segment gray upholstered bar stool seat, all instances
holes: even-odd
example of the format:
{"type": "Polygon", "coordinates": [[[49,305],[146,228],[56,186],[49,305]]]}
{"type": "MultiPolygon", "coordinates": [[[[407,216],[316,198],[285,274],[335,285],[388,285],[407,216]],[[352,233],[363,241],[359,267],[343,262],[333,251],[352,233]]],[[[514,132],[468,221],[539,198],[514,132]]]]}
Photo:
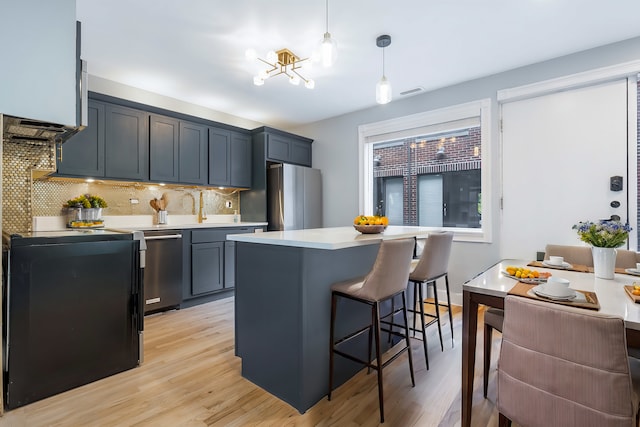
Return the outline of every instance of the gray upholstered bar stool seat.
{"type": "Polygon", "coordinates": [[[437,324],[442,352],[444,350],[440,318],[440,305],[448,308],[452,345],[454,344],[453,325],[448,278],[448,267],[453,237],[452,232],[432,232],[425,241],[420,258],[412,262],[412,268],[408,281],[413,284],[414,301],[408,310],[414,314],[412,331],[421,331],[426,365],[429,370],[427,343],[426,328],[433,323],[437,324]],[[437,292],[436,280],[444,276],[447,299],[446,305],[439,303],[437,292]],[[433,303],[426,300],[423,291],[423,284],[433,287],[434,299],[433,303]],[[433,304],[435,309],[435,315],[425,312],[424,303],[433,304]],[[420,318],[421,328],[417,330],[416,323],[416,318],[420,318]],[[430,321],[425,323],[425,317],[430,317],[430,321]]]}
{"type": "Polygon", "coordinates": [[[351,360],[362,364],[377,371],[380,419],[384,423],[382,369],[403,353],[407,351],[412,386],[415,386],[412,358],[408,328],[405,293],[414,246],[414,238],[409,239],[383,240],[371,271],[367,276],[348,281],[337,283],[331,286],[332,293],[330,335],[330,360],[328,400],[330,400],[333,387],[334,355],[337,354],[351,360]],[[365,304],[371,308],[371,323],[339,339],[335,338],[337,306],[337,302],[339,297],[365,304]],[[350,340],[359,336],[368,331],[368,361],[360,358],[341,350],[341,344],[345,344],[350,340]],[[382,362],[381,339],[381,331],[403,338],[405,345],[388,358],[386,362],[382,362]],[[387,314],[381,315],[381,304],[402,294],[402,308],[394,309],[392,304],[387,304],[392,307],[387,314]],[[375,361],[372,360],[372,331],[375,336],[375,361]],[[403,324],[395,323],[394,318],[402,312],[403,317],[403,324]]]}

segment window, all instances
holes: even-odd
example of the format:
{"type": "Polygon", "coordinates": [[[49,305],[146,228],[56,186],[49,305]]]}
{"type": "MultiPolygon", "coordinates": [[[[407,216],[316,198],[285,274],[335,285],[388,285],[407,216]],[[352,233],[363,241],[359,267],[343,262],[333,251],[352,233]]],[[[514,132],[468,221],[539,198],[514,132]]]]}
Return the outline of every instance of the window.
{"type": "Polygon", "coordinates": [[[361,170],[361,213],[386,215],[391,225],[405,225],[430,227],[455,231],[457,240],[490,241],[490,170],[489,166],[490,108],[489,99],[372,124],[360,126],[361,170]]]}

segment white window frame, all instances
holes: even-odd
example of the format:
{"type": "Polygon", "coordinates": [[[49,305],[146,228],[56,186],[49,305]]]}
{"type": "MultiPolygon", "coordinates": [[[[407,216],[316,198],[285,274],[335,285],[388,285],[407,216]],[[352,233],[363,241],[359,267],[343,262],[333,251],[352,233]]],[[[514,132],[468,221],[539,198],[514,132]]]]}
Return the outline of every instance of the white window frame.
{"type": "Polygon", "coordinates": [[[454,239],[459,241],[492,242],[493,204],[491,174],[491,137],[492,133],[491,124],[491,99],[487,98],[479,100],[416,114],[358,126],[359,140],[359,211],[367,215],[373,215],[373,145],[388,137],[388,141],[398,138],[393,133],[401,133],[406,138],[411,129],[416,129],[416,137],[421,135],[422,128],[470,118],[479,117],[481,129],[481,154],[482,158],[481,177],[482,205],[482,225],[481,229],[469,228],[445,227],[424,227],[430,229],[452,231],[454,235],[454,239]]]}

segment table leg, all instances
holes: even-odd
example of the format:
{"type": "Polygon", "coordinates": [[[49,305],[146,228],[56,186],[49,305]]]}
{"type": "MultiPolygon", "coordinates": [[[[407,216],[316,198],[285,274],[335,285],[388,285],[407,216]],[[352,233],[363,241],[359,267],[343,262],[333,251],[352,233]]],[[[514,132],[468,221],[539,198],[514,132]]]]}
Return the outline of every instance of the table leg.
{"type": "Polygon", "coordinates": [[[476,346],[478,303],[471,298],[471,292],[463,290],[463,313],[462,336],[462,427],[469,427],[471,423],[472,402],[476,346]]]}

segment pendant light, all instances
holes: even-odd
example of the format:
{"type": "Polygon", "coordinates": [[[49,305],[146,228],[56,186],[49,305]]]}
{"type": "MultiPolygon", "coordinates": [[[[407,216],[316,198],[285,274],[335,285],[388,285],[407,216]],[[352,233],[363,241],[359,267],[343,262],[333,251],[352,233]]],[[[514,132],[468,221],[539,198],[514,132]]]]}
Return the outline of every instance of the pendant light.
{"type": "Polygon", "coordinates": [[[382,35],[377,37],[376,41],[376,45],[382,49],[383,53],[382,69],[383,69],[382,77],[376,86],[376,102],[380,104],[385,104],[390,102],[392,98],[392,90],[390,82],[387,79],[385,75],[385,64],[384,49],[391,44],[391,37],[388,35],[382,35]]]}
{"type": "Polygon", "coordinates": [[[321,54],[321,62],[324,67],[331,67],[335,62],[337,58],[337,42],[332,38],[328,28],[329,14],[328,0],[326,0],[326,31],[321,42],[320,50],[321,54]]]}

